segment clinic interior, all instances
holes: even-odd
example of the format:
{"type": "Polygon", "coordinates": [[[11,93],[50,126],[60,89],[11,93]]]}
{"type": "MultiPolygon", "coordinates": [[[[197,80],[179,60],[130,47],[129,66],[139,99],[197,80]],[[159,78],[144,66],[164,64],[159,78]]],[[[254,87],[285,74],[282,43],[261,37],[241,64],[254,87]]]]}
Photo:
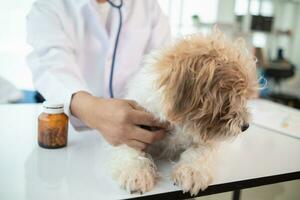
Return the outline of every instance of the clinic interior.
{"type": "MultiPolygon", "coordinates": [[[[300,43],[300,1],[296,0],[212,0],[208,1],[202,0],[158,0],[164,13],[169,16],[172,32],[174,38],[184,35],[197,32],[209,33],[215,23],[230,38],[244,37],[250,49],[257,58],[257,73],[260,78],[261,89],[260,96],[277,102],[297,108],[300,108],[300,71],[298,70],[300,65],[299,49],[300,43]]],[[[35,94],[30,72],[26,62],[26,56],[31,49],[26,43],[25,22],[25,17],[31,6],[33,0],[26,0],[18,1],[14,0],[4,2],[5,6],[1,6],[0,11],[0,20],[2,25],[0,29],[1,56],[0,63],[1,68],[0,77],[11,84],[17,98],[12,99],[0,98],[1,102],[33,102],[38,100],[35,94]]]]}
{"type": "MultiPolygon", "coordinates": [[[[249,48],[257,58],[257,72],[260,83],[260,97],[296,108],[300,110],[300,17],[300,0],[158,0],[164,13],[169,17],[172,31],[173,38],[196,32],[209,33],[215,24],[229,37],[233,38],[242,37],[245,39],[249,48]]],[[[1,91],[1,84],[0,87],[0,103],[34,103],[40,100],[33,86],[29,69],[26,62],[26,56],[31,50],[26,41],[25,23],[27,14],[34,0],[8,0],[0,3],[5,5],[0,6],[0,20],[1,24],[0,29],[0,80],[9,85],[9,91],[1,91]],[[6,92],[12,92],[14,98],[9,99],[6,92]]],[[[251,195],[259,195],[259,190],[256,194],[250,191],[251,195]]],[[[283,183],[280,187],[285,191],[285,186],[283,183]]],[[[271,195],[272,191],[272,187],[268,186],[271,195]]],[[[292,186],[299,189],[299,181],[297,186],[292,186]]]]}

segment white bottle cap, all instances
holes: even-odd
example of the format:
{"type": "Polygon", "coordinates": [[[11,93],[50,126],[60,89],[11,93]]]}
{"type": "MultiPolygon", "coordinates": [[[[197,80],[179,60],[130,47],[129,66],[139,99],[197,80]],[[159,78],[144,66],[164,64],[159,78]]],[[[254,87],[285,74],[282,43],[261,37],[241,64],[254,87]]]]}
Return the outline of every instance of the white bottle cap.
{"type": "Polygon", "coordinates": [[[51,102],[47,101],[44,101],[43,104],[43,112],[50,114],[59,114],[64,113],[64,104],[51,102]]]}

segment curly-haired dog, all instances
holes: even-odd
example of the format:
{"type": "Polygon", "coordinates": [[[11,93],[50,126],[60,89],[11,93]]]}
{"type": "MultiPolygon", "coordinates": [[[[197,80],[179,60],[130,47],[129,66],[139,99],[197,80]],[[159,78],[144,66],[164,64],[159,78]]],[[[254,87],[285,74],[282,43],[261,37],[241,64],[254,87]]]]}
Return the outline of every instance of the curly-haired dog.
{"type": "Polygon", "coordinates": [[[127,98],[134,100],[162,121],[169,121],[172,125],[172,131],[162,140],[149,147],[147,153],[136,150],[125,145],[113,148],[114,155],[110,166],[113,175],[122,187],[132,192],[145,192],[152,189],[158,176],[157,169],[151,155],[169,158],[180,154],[180,158],[171,174],[174,183],[182,187],[183,191],[188,191],[193,195],[206,188],[212,181],[215,153],[220,141],[232,138],[248,128],[248,122],[249,114],[246,107],[246,103],[248,99],[256,96],[257,90],[256,65],[252,55],[247,51],[242,39],[232,42],[227,40],[219,31],[215,31],[212,35],[206,36],[199,34],[192,35],[177,41],[173,44],[150,55],[145,61],[145,65],[130,82],[127,98]]]}

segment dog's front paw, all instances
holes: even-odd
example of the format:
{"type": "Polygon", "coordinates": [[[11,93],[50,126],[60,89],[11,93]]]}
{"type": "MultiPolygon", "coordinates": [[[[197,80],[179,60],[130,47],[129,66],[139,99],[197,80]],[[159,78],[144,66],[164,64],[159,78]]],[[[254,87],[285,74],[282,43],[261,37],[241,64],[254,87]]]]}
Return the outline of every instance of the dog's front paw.
{"type": "Polygon", "coordinates": [[[201,190],[202,190],[206,189],[211,182],[212,181],[212,177],[210,171],[202,166],[203,167],[195,168],[197,167],[186,163],[179,163],[175,168],[172,174],[172,179],[174,182],[174,184],[179,186],[182,188],[183,192],[190,192],[191,195],[195,195],[201,190]]]}
{"type": "Polygon", "coordinates": [[[142,169],[142,167],[125,170],[121,173],[118,179],[120,179],[118,181],[121,186],[122,187],[131,193],[133,193],[137,192],[141,194],[151,190],[154,186],[157,175],[155,171],[155,168],[151,166],[144,166],[142,169]]]}

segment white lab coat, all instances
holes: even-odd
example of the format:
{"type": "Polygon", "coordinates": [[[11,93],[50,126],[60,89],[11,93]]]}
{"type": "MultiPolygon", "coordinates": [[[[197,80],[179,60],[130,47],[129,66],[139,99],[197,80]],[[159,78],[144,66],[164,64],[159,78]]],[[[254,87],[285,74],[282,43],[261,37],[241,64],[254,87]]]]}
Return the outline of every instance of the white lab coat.
{"type": "MultiPolygon", "coordinates": [[[[72,94],[82,90],[87,91],[96,96],[105,97],[109,97],[109,77],[112,58],[112,54],[119,21],[118,12],[116,8],[111,8],[111,34],[109,35],[100,20],[96,9],[91,0],[37,0],[33,5],[31,10],[27,17],[27,41],[34,49],[28,57],[28,63],[32,71],[34,86],[47,100],[64,103],[66,112],[69,115],[69,107],[72,94]]],[[[113,83],[114,93],[116,98],[121,98],[126,92],[126,84],[131,76],[140,66],[143,56],[152,50],[166,43],[170,38],[170,30],[167,18],[162,12],[156,0],[123,0],[124,4],[122,8],[123,20],[123,24],[116,59],[113,83]]],[[[113,1],[118,4],[118,0],[113,1]]]]}

